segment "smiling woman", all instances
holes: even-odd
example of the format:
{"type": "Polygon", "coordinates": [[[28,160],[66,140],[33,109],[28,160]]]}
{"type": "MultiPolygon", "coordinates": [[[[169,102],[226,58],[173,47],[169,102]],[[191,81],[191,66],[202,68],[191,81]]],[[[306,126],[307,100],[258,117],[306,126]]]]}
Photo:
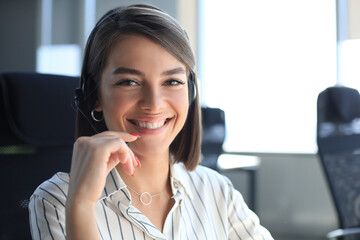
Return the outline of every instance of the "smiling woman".
{"type": "Polygon", "coordinates": [[[71,174],[59,173],[39,186],[32,195],[29,206],[32,235],[34,239],[258,239],[273,239],[268,231],[260,225],[257,216],[248,209],[240,193],[235,190],[227,178],[207,168],[198,166],[200,159],[201,134],[199,97],[196,93],[197,82],[194,68],[195,62],[186,34],[174,19],[159,9],[146,5],[133,5],[114,9],[102,17],[90,35],[85,52],[80,87],[75,98],[78,107],[77,122],[77,139],[74,145],[71,170],[71,174]]]}

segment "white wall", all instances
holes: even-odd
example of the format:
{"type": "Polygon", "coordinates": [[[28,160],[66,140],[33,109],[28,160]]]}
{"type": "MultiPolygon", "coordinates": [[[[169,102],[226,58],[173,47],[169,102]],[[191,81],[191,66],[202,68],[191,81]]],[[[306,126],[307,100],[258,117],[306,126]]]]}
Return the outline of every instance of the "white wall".
{"type": "Polygon", "coordinates": [[[360,1],[358,0],[348,0],[348,25],[349,23],[348,30],[349,38],[352,39],[360,39],[360,1]]]}

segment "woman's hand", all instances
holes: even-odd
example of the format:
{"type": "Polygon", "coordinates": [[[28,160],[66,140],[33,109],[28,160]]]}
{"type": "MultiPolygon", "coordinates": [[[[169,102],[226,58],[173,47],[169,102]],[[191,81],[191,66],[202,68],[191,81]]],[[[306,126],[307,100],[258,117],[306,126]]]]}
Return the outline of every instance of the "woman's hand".
{"type": "Polygon", "coordinates": [[[90,234],[96,228],[96,223],[94,209],[97,200],[100,198],[105,185],[107,175],[119,163],[123,164],[124,170],[127,174],[134,176],[135,171],[135,167],[140,166],[140,162],[127,145],[126,143],[135,141],[139,136],[135,134],[108,131],[89,137],[82,137],[78,138],[74,145],[71,168],[68,195],[66,206],[66,221],[68,236],[72,239],[77,239],[77,236],[82,236],[90,234]],[[95,224],[92,228],[90,226],[95,224]]]}
{"type": "Polygon", "coordinates": [[[74,145],[71,168],[68,198],[74,197],[78,200],[90,201],[90,202],[95,203],[100,198],[105,185],[106,177],[113,168],[120,163],[123,163],[124,171],[130,175],[134,175],[135,169],[139,164],[137,159],[126,143],[134,141],[139,137],[128,133],[107,131],[90,137],[82,137],[78,138],[74,145]]]}

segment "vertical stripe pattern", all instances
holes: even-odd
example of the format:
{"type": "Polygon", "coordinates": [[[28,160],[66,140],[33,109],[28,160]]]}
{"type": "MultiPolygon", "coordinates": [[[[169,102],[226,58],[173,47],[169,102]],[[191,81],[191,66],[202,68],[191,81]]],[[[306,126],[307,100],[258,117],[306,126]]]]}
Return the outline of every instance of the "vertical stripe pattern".
{"type": "MultiPolygon", "coordinates": [[[[174,240],[191,239],[225,239],[258,240],[272,240],[270,233],[260,224],[257,216],[248,208],[239,192],[234,189],[229,179],[210,169],[200,166],[194,171],[187,172],[182,164],[173,164],[171,168],[171,185],[174,195],[175,204],[168,215],[162,232],[158,230],[144,214],[131,205],[131,197],[125,184],[116,170],[112,170],[107,179],[102,196],[96,204],[95,211],[99,234],[103,240],[122,239],[144,240],[155,239],[170,239],[174,240]]],[[[65,224],[65,206],[70,175],[66,173],[57,173],[50,179],[39,186],[31,197],[29,207],[29,219],[33,239],[66,239],[65,224]]]]}

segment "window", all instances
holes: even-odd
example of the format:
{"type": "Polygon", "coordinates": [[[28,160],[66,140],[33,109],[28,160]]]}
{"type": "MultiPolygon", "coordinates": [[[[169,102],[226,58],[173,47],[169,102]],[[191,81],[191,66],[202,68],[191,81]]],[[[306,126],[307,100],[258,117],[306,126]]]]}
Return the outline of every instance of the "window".
{"type": "Polygon", "coordinates": [[[356,88],[356,89],[360,90],[360,72],[359,68],[360,64],[360,39],[349,39],[342,42],[341,45],[340,50],[341,48],[340,55],[341,62],[340,69],[341,83],[348,87],[356,88]]]}
{"type": "Polygon", "coordinates": [[[316,152],[316,103],[319,92],[336,83],[336,22],[335,1],[321,0],[314,1],[310,0],[294,1],[284,0],[225,0],[221,1],[201,0],[200,4],[199,77],[201,84],[202,103],[208,106],[222,108],[226,113],[227,135],[223,149],[229,151],[252,152],[271,152],[312,153],[316,152]]]}

